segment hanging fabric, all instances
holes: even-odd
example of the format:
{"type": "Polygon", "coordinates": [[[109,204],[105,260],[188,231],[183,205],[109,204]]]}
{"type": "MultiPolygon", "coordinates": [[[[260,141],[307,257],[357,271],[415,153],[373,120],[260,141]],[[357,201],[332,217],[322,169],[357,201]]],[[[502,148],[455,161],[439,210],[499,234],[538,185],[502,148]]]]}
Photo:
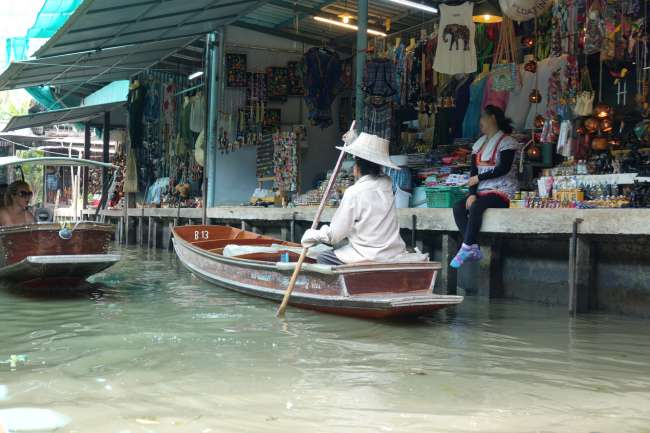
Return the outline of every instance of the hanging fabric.
{"type": "Polygon", "coordinates": [[[581,89],[578,93],[576,99],[576,103],[573,111],[576,116],[588,116],[592,114],[595,95],[592,85],[588,68],[585,64],[581,71],[581,89]]]}

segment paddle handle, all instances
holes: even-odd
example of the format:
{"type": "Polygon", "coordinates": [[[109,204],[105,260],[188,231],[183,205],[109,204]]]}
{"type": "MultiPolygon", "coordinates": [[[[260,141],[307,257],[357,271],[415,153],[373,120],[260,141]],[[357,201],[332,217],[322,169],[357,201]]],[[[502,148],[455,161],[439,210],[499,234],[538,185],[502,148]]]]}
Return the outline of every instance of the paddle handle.
{"type": "MultiPolygon", "coordinates": [[[[313,221],[311,228],[317,230],[321,216],[332,189],[335,183],[343,161],[345,157],[345,152],[341,151],[333,172],[329,180],[320,204],[313,221]]],[[[279,317],[283,317],[291,295],[294,289],[297,278],[307,254],[309,248],[303,248],[299,259],[294,270],[292,277],[285,293],[281,304],[277,311],[276,316],[279,317]]]]}

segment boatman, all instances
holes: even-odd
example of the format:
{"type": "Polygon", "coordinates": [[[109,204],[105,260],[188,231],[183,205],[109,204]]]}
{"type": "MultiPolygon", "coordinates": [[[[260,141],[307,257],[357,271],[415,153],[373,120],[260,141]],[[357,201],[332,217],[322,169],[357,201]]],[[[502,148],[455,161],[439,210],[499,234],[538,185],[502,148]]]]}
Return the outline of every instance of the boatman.
{"type": "Polygon", "coordinates": [[[349,136],[354,132],[348,132],[344,138],[346,145],[338,148],[353,156],[355,160],[353,171],[356,181],[354,185],[347,189],[336,212],[329,225],[324,225],[318,230],[308,229],[300,241],[304,247],[310,248],[318,244],[332,245],[335,250],[322,253],[317,258],[318,264],[337,265],[365,262],[398,262],[427,260],[427,256],[419,253],[411,254],[407,252],[405,244],[400,235],[400,229],[396,211],[391,178],[383,174],[383,167],[399,169],[389,158],[389,141],[368,133],[361,133],[357,138],[349,136]],[[349,241],[345,245],[338,247],[345,240],[349,241]]]}

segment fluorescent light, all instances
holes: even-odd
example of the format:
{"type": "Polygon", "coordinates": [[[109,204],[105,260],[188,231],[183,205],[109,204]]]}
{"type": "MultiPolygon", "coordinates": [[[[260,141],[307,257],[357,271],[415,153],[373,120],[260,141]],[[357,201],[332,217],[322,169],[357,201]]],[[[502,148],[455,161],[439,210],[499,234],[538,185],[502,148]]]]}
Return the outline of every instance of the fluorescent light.
{"type": "Polygon", "coordinates": [[[187,78],[190,80],[192,80],[199,77],[203,75],[205,73],[202,71],[198,71],[193,73],[187,78]]]}
{"type": "MultiPolygon", "coordinates": [[[[317,16],[313,17],[317,21],[345,28],[352,30],[358,30],[358,26],[350,24],[348,24],[338,21],[317,16]]],[[[370,29],[368,29],[366,33],[376,36],[386,37],[388,35],[385,33],[370,29]]]]}
{"type": "Polygon", "coordinates": [[[439,12],[437,8],[412,1],[408,0],[388,0],[388,1],[399,4],[409,7],[421,10],[432,13],[432,14],[436,14],[439,12]]]}

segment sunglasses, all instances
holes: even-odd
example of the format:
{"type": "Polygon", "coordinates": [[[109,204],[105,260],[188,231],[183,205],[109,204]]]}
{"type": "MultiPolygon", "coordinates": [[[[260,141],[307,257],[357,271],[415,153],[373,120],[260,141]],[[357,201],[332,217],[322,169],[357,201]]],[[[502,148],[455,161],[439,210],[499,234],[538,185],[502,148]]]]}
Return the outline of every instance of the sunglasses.
{"type": "Polygon", "coordinates": [[[18,195],[22,197],[23,198],[30,198],[33,196],[33,192],[29,191],[21,191],[15,194],[18,195]]]}

